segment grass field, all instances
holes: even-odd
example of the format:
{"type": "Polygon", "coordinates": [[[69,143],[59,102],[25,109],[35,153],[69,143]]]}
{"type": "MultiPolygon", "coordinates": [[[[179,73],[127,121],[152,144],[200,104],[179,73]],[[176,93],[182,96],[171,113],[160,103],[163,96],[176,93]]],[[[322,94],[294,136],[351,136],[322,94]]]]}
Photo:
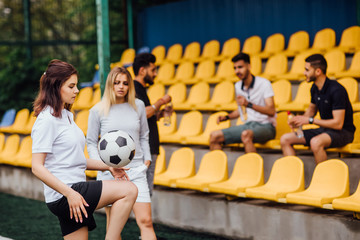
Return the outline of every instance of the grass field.
{"type": "MultiPolygon", "coordinates": [[[[0,236],[18,240],[55,240],[62,239],[59,224],[57,219],[48,209],[44,202],[18,197],[8,194],[0,193],[0,236]]],[[[164,239],[175,240],[186,239],[193,240],[197,239],[218,240],[224,240],[228,238],[220,237],[207,234],[188,231],[172,228],[159,224],[155,224],[154,227],[159,240],[164,239]]],[[[97,224],[97,228],[89,233],[89,239],[95,240],[104,239],[105,235],[105,229],[106,219],[104,214],[95,213],[95,219],[97,224]]],[[[139,235],[139,231],[135,221],[131,219],[129,219],[122,233],[122,240],[137,240],[139,235]]]]}

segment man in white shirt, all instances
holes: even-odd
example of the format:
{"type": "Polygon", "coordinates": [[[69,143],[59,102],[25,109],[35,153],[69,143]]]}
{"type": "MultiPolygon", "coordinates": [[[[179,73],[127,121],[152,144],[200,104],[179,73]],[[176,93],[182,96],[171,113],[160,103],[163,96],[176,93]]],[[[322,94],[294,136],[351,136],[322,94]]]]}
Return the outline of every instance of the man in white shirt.
{"type": "Polygon", "coordinates": [[[241,79],[235,84],[236,100],[239,108],[225,116],[219,116],[218,123],[224,121],[240,117],[245,123],[241,125],[235,126],[225,129],[213,131],[210,135],[210,150],[222,149],[222,145],[233,143],[244,143],[245,153],[252,152],[257,152],[254,146],[254,142],[260,143],[264,143],[269,140],[274,138],[276,133],[275,129],[276,119],[276,114],[274,100],[274,93],[270,81],[260,77],[253,76],[250,71],[250,56],[244,53],[240,53],[232,58],[236,75],[241,79]],[[245,121],[245,114],[243,108],[246,108],[247,119],[245,121]]]}

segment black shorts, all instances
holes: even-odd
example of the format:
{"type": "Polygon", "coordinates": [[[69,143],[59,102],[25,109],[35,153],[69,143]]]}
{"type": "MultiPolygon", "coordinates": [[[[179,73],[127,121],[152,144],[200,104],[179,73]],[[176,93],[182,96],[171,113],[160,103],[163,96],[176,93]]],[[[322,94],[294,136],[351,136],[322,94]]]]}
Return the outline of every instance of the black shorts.
{"type": "Polygon", "coordinates": [[[70,219],[70,212],[68,202],[66,197],[63,197],[58,200],[53,202],[47,203],[47,205],[51,212],[58,217],[60,224],[62,235],[65,236],[87,225],[89,232],[97,227],[94,219],[93,214],[99,202],[102,191],[102,181],[89,181],[87,182],[80,182],[72,185],[71,189],[72,188],[83,196],[89,207],[84,206],[88,215],[87,219],[82,212],[83,222],[76,222],[75,218],[70,219]]]}
{"type": "Polygon", "coordinates": [[[329,135],[331,139],[331,145],[328,147],[330,148],[344,147],[345,145],[352,142],[354,138],[354,133],[351,132],[343,129],[341,130],[337,130],[326,128],[324,128],[320,127],[320,128],[304,130],[303,133],[304,133],[304,137],[306,141],[306,146],[310,146],[310,140],[314,137],[320,134],[325,133],[329,135]]]}

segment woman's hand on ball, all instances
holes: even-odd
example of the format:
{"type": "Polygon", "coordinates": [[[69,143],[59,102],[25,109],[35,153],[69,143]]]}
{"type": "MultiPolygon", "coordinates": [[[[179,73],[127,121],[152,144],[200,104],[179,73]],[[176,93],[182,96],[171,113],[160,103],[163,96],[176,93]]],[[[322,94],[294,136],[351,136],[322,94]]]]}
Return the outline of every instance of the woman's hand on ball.
{"type": "Polygon", "coordinates": [[[113,176],[116,180],[125,180],[130,181],[130,180],[126,172],[125,171],[125,170],[129,170],[129,168],[123,168],[125,167],[120,168],[116,168],[110,167],[109,170],[113,176]]]}

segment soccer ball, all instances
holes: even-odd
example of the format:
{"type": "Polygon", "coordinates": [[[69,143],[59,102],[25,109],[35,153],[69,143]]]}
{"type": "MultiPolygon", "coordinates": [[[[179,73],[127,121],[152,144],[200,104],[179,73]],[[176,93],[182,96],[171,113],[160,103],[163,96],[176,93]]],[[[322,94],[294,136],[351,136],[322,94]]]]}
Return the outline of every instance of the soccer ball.
{"type": "Polygon", "coordinates": [[[98,149],[101,160],[106,164],[111,167],[118,168],[125,166],[130,163],[133,158],[135,154],[135,143],[131,136],[125,132],[120,130],[115,130],[107,133],[102,136],[98,144],[98,149]]]}

